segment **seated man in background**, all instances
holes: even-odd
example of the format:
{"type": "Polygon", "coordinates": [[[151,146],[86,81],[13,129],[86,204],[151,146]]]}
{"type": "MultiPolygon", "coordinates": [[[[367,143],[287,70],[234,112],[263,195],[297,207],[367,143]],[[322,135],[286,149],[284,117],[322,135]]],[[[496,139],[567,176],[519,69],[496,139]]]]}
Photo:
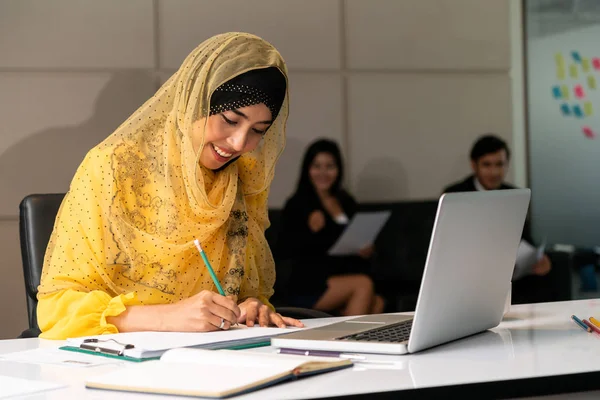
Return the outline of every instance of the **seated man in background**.
{"type": "MultiPolygon", "coordinates": [[[[503,140],[493,135],[486,135],[479,138],[472,147],[470,156],[473,173],[461,181],[444,188],[444,193],[491,190],[514,189],[515,187],[504,182],[508,170],[510,155],[508,147],[503,140]]],[[[526,269],[516,267],[513,275],[512,294],[512,304],[552,301],[552,290],[551,281],[547,275],[551,269],[550,259],[544,254],[541,259],[526,269]]],[[[529,221],[526,220],[522,237],[522,246],[533,243],[530,231],[529,221]]]]}

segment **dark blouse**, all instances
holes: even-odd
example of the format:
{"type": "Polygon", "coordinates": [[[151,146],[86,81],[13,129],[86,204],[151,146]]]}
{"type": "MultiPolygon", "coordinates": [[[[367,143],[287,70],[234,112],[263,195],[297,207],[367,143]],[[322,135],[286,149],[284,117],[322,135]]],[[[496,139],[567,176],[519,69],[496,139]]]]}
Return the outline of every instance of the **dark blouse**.
{"type": "MultiPolygon", "coordinates": [[[[335,243],[344,231],[347,225],[337,223],[325,209],[317,195],[302,195],[296,194],[287,201],[282,214],[282,221],[275,253],[277,259],[291,261],[292,268],[291,285],[286,289],[295,294],[315,294],[324,292],[326,288],[326,282],[329,276],[352,273],[367,273],[369,268],[369,262],[358,256],[330,256],[326,253],[335,243]],[[320,231],[316,232],[311,231],[308,224],[310,214],[316,210],[320,210],[325,215],[325,225],[320,231]]],[[[337,197],[343,211],[350,220],[357,211],[358,204],[347,192],[341,192],[337,197]]]]}

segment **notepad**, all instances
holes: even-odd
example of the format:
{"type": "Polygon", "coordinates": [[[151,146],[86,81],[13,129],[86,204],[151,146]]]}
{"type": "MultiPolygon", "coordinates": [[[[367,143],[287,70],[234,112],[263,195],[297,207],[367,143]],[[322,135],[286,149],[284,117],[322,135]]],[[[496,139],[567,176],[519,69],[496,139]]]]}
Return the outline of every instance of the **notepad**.
{"type": "Polygon", "coordinates": [[[248,327],[240,324],[225,331],[207,332],[133,332],[73,338],[67,339],[67,345],[61,349],[124,359],[130,361],[142,361],[159,357],[168,350],[177,348],[194,347],[208,349],[234,349],[264,346],[269,346],[271,337],[290,332],[301,328],[248,327]],[[89,343],[90,339],[97,341],[89,343]]]}
{"type": "Polygon", "coordinates": [[[138,364],[133,364],[106,374],[91,378],[86,380],[86,387],[91,388],[123,391],[218,398],[223,398],[253,391],[282,382],[310,375],[334,371],[352,366],[352,361],[338,358],[302,356],[252,352],[240,352],[228,350],[176,349],[167,351],[160,359],[138,364]]]}
{"type": "Polygon", "coordinates": [[[335,244],[329,251],[329,255],[334,255],[338,256],[347,255],[355,255],[363,248],[373,243],[381,230],[391,215],[391,211],[379,211],[375,212],[362,212],[355,214],[348,226],[335,244]]]}

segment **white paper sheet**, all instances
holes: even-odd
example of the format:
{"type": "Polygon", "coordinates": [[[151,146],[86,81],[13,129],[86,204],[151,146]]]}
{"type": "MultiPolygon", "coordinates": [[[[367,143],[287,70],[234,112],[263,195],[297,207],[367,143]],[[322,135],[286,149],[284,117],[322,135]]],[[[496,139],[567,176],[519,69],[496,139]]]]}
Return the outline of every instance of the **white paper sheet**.
{"type": "Polygon", "coordinates": [[[47,364],[58,365],[68,367],[89,367],[108,364],[117,364],[121,362],[119,360],[61,350],[58,348],[39,348],[30,350],[9,353],[0,355],[0,360],[34,364],[47,364]]]}
{"type": "Polygon", "coordinates": [[[364,212],[358,213],[353,217],[345,231],[334,245],[329,251],[329,255],[341,256],[344,255],[355,255],[363,248],[373,243],[379,233],[391,215],[391,211],[380,211],[376,212],[364,212]]]}
{"type": "Polygon", "coordinates": [[[9,398],[9,397],[27,395],[40,392],[57,389],[65,387],[65,385],[58,384],[50,382],[41,381],[17,378],[0,375],[0,399],[9,398]]]}
{"type": "Polygon", "coordinates": [[[545,251],[545,244],[543,244],[537,248],[525,241],[521,240],[518,248],[516,261],[515,264],[515,270],[513,274],[513,279],[517,279],[523,276],[530,274],[533,267],[538,261],[542,259],[545,251]]]}

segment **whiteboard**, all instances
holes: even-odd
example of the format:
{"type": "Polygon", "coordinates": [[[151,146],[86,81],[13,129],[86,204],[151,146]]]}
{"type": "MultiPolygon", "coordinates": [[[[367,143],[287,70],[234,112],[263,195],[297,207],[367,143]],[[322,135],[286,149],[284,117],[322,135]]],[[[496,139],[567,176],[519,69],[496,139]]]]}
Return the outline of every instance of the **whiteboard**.
{"type": "Polygon", "coordinates": [[[600,243],[600,43],[600,23],[546,36],[527,38],[527,55],[528,131],[530,186],[532,191],[531,210],[533,235],[537,238],[547,237],[549,243],[566,243],[581,246],[592,246],[600,243]]]}

